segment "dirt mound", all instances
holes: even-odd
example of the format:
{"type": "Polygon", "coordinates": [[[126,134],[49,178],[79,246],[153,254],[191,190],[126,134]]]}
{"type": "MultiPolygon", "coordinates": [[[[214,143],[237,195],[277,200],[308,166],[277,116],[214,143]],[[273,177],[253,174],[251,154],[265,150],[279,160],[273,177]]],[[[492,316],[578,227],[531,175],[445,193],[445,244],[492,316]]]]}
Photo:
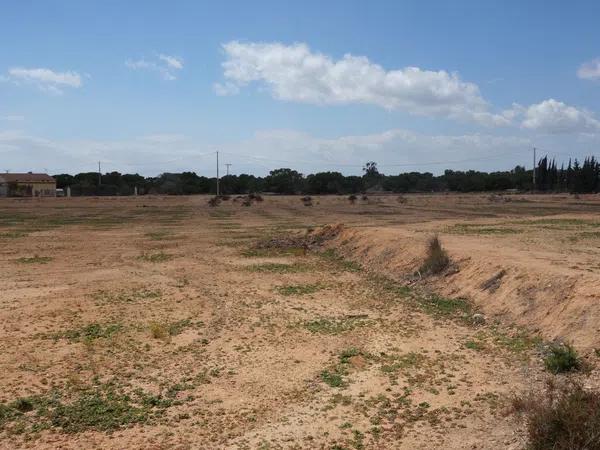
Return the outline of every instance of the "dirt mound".
{"type": "Polygon", "coordinates": [[[545,339],[570,341],[585,352],[600,348],[600,275],[589,271],[577,270],[557,262],[556,255],[544,253],[517,246],[517,242],[502,241],[504,245],[474,236],[441,235],[440,238],[453,263],[451,268],[438,275],[414,277],[415,270],[421,266],[426,256],[427,242],[431,235],[421,231],[385,227],[381,228],[342,228],[325,244],[343,256],[359,263],[368,270],[375,271],[408,284],[419,283],[443,295],[469,299],[488,316],[506,323],[525,327],[534,332],[540,332],[545,339]]]}

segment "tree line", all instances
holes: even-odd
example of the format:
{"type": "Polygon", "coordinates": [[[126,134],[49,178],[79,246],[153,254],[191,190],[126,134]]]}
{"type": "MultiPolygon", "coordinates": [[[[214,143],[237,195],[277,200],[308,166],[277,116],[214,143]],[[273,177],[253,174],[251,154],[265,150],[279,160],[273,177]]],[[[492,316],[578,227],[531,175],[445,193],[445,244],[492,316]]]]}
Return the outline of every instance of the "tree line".
{"type": "MultiPolygon", "coordinates": [[[[385,191],[399,193],[422,192],[441,192],[445,191],[468,192],[500,191],[511,189],[526,191],[533,190],[533,172],[517,165],[513,170],[492,172],[447,170],[441,175],[436,176],[431,173],[409,172],[396,175],[386,175],[380,172],[375,162],[368,162],[364,167],[362,176],[346,176],[339,172],[322,172],[306,175],[289,168],[274,169],[265,178],[247,174],[222,176],[219,180],[221,194],[246,194],[254,192],[271,192],[279,194],[355,194],[365,192],[385,191]]],[[[97,172],[88,172],[75,175],[64,174],[54,175],[58,188],[71,188],[72,195],[132,195],[136,187],[139,194],[188,195],[193,194],[216,194],[216,178],[200,176],[194,172],[164,173],[156,177],[145,177],[138,174],[105,173],[100,178],[97,172]]],[[[585,159],[582,164],[576,160],[558,168],[555,160],[550,160],[546,157],[540,159],[536,168],[536,190],[550,192],[564,192],[583,193],[600,191],[600,164],[594,156],[585,159]]]]}

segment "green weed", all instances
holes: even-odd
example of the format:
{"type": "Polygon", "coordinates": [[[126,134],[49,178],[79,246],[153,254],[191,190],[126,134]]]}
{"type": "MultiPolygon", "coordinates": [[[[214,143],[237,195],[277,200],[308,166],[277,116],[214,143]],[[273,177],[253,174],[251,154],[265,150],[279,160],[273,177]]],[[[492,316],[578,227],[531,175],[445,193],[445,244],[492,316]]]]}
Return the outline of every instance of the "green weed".
{"type": "Polygon", "coordinates": [[[153,263],[160,263],[164,262],[169,261],[173,259],[173,255],[168,254],[161,251],[162,252],[154,253],[144,253],[140,256],[137,258],[140,260],[153,263]]]}
{"type": "Polygon", "coordinates": [[[114,323],[103,325],[99,323],[92,323],[84,327],[76,329],[72,329],[52,334],[51,337],[56,340],[61,339],[66,339],[72,342],[89,342],[103,338],[109,338],[123,329],[122,324],[114,323]]]}
{"type": "Polygon", "coordinates": [[[353,330],[354,328],[365,326],[370,324],[370,322],[362,318],[352,318],[332,319],[323,318],[303,323],[304,327],[312,333],[331,334],[338,334],[353,330]]]}
{"type": "Polygon", "coordinates": [[[551,344],[548,349],[548,353],[544,359],[544,363],[547,370],[555,374],[580,370],[582,367],[582,363],[575,349],[570,344],[551,344]]]}
{"type": "Polygon", "coordinates": [[[248,266],[247,270],[252,272],[265,273],[276,273],[280,274],[287,273],[294,273],[305,272],[309,270],[309,266],[302,264],[294,264],[272,263],[265,263],[261,264],[257,264],[248,266]]]}
{"type": "Polygon", "coordinates": [[[146,423],[163,414],[165,410],[171,406],[173,402],[162,397],[148,394],[141,390],[131,393],[127,393],[110,384],[104,384],[85,388],[71,393],[60,392],[55,390],[47,394],[18,399],[11,403],[0,404],[0,429],[4,429],[12,423],[12,430],[17,429],[23,432],[38,432],[45,429],[56,428],[68,433],[77,433],[91,430],[105,432],[110,432],[135,424],[146,423]],[[34,414],[25,414],[31,411],[34,414]]]}
{"type": "Polygon", "coordinates": [[[54,258],[50,257],[32,256],[34,257],[22,257],[15,260],[17,263],[22,264],[46,264],[53,260],[53,259],[54,258]]]}

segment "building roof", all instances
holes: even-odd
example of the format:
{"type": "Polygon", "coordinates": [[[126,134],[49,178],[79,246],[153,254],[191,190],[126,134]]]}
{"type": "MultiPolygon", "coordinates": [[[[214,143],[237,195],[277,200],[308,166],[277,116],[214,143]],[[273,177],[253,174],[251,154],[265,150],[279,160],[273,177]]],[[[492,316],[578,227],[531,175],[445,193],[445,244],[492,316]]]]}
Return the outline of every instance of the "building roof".
{"type": "Polygon", "coordinates": [[[20,182],[25,183],[34,182],[38,182],[55,183],[55,179],[47,174],[37,173],[0,173],[0,182],[20,182]]]}

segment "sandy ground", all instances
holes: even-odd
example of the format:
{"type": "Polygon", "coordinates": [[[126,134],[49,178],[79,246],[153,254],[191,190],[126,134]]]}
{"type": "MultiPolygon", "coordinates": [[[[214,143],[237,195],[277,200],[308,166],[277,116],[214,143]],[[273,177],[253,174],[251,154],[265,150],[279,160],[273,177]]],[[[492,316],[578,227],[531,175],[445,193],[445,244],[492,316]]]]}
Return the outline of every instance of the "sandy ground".
{"type": "MultiPolygon", "coordinates": [[[[351,205],[345,197],[315,197],[313,207],[305,207],[297,197],[265,197],[265,201],[246,208],[233,200],[209,209],[206,197],[153,197],[88,199],[0,200],[0,423],[0,447],[5,448],[273,449],[284,448],[362,449],[523,448],[523,426],[509,413],[509,399],[516,393],[542,386],[547,375],[541,362],[540,339],[564,338],[575,343],[593,367],[598,365],[600,250],[600,198],[559,196],[415,195],[371,198],[351,205]],[[253,242],[268,235],[286,235],[333,223],[344,223],[344,231],[326,246],[345,258],[338,258],[331,252],[266,252],[253,250],[253,242]],[[428,236],[439,234],[456,267],[446,276],[423,279],[415,275],[428,236]],[[431,291],[462,300],[431,303],[431,291]],[[472,314],[479,311],[486,315],[486,324],[473,325],[472,314]],[[503,270],[498,282],[485,283],[503,270]]],[[[600,378],[595,368],[584,382],[596,386],[600,378]]]]}

